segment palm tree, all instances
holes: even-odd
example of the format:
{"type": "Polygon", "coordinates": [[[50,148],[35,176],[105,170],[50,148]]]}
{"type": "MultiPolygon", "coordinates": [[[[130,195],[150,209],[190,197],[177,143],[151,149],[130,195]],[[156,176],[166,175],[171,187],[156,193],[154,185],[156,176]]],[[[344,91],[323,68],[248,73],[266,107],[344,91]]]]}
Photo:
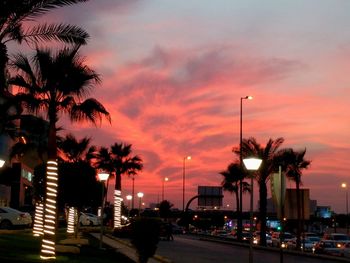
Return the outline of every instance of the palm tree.
{"type": "Polygon", "coordinates": [[[70,234],[75,222],[76,224],[75,234],[79,233],[79,223],[78,221],[80,213],[82,206],[90,200],[96,198],[91,198],[94,188],[94,184],[96,181],[96,172],[92,165],[91,161],[94,157],[94,154],[96,150],[96,146],[90,146],[91,138],[85,137],[78,141],[72,134],[68,134],[63,138],[58,141],[58,148],[60,153],[60,157],[65,164],[62,165],[66,170],[65,178],[64,182],[66,186],[64,188],[65,195],[67,198],[64,203],[70,205],[74,212],[73,218],[69,217],[68,219],[72,219],[68,223],[71,227],[66,231],[70,234]],[[85,185],[80,191],[79,195],[76,195],[74,189],[82,185],[81,178],[85,185]],[[72,178],[67,178],[67,174],[70,174],[72,178]],[[67,191],[70,189],[74,191],[67,191]]]}
{"type": "MultiPolygon", "coordinates": [[[[241,180],[245,178],[246,172],[242,170],[240,164],[236,162],[234,163],[229,164],[226,170],[220,172],[220,174],[224,177],[222,182],[221,184],[224,190],[234,194],[235,195],[236,203],[236,207],[237,215],[239,212],[239,192],[238,194],[239,188],[239,184],[241,180]]],[[[246,182],[242,181],[242,186],[243,192],[247,192],[250,191],[250,185],[246,182]]]]}
{"type": "MultiPolygon", "coordinates": [[[[45,118],[48,122],[48,139],[47,184],[55,187],[48,187],[47,197],[47,201],[56,202],[57,172],[57,145],[56,138],[57,124],[62,114],[67,114],[73,122],[89,121],[96,125],[105,116],[110,122],[110,115],[100,102],[93,98],[89,98],[84,100],[100,81],[99,77],[94,71],[84,64],[83,59],[78,55],[79,46],[72,48],[65,48],[54,54],[49,50],[36,49],[36,53],[32,59],[33,66],[27,57],[21,54],[17,55],[12,65],[18,71],[18,75],[10,80],[10,83],[19,87],[21,91],[15,96],[23,102],[23,106],[31,113],[38,115],[45,114],[45,118]]],[[[54,230],[48,230],[56,225],[56,209],[53,205],[51,209],[45,208],[46,213],[45,218],[47,224],[46,232],[44,233],[43,244],[46,243],[54,244],[54,230]]],[[[42,258],[50,258],[55,257],[54,247],[53,252],[47,253],[46,250],[42,250],[42,258]]]]}
{"type": "Polygon", "coordinates": [[[295,182],[296,188],[297,212],[297,219],[298,223],[297,232],[297,247],[300,248],[301,242],[302,223],[301,216],[301,202],[300,189],[301,183],[302,170],[307,169],[311,163],[311,161],[305,159],[306,149],[298,151],[295,151],[291,148],[284,151],[281,156],[281,162],[284,167],[283,168],[287,177],[295,182]]]}
{"type": "Polygon", "coordinates": [[[121,223],[120,219],[121,215],[120,207],[121,203],[121,177],[124,173],[130,176],[133,176],[143,169],[142,159],[138,155],[132,156],[132,145],[130,144],[116,143],[110,147],[110,149],[103,147],[99,150],[96,156],[96,167],[108,171],[111,175],[115,175],[114,213],[115,213],[114,220],[114,227],[120,227],[121,223]]]}
{"type": "MultiPolygon", "coordinates": [[[[253,156],[255,156],[262,159],[262,163],[259,169],[255,174],[255,179],[258,183],[259,187],[259,206],[261,224],[260,239],[261,245],[266,246],[266,227],[267,205],[267,183],[270,179],[270,175],[276,170],[276,160],[280,154],[283,150],[279,149],[284,141],[284,139],[280,137],[275,140],[270,139],[265,146],[261,146],[256,140],[255,138],[243,139],[242,148],[242,154],[243,158],[253,156]]],[[[240,150],[236,148],[235,152],[238,156],[240,150]]]]}
{"type": "Polygon", "coordinates": [[[8,54],[6,44],[11,41],[16,42],[20,44],[24,41],[28,44],[36,43],[40,41],[57,40],[67,43],[86,44],[86,41],[89,36],[84,30],[78,27],[66,24],[42,24],[31,26],[25,22],[32,22],[39,17],[54,9],[64,6],[75,4],[81,2],[85,2],[88,0],[29,0],[25,1],[21,0],[12,0],[10,1],[0,1],[0,85],[0,94],[7,88],[6,81],[6,77],[7,73],[6,66],[8,62],[8,54]]]}

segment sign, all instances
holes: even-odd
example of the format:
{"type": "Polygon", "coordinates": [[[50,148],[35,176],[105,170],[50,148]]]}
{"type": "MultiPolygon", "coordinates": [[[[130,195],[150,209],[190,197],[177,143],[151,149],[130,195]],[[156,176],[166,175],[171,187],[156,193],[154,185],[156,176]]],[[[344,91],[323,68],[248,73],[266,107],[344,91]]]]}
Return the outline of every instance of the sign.
{"type": "Polygon", "coordinates": [[[198,201],[198,206],[201,207],[221,207],[222,205],[222,200],[223,196],[222,191],[222,187],[218,186],[198,186],[198,196],[199,194],[198,201]]]}

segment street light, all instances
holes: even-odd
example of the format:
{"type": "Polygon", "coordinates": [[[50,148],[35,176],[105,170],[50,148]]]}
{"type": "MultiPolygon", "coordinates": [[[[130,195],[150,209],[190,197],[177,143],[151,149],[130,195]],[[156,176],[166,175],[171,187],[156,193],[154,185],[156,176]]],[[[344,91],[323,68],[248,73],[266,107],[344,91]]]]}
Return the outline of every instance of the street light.
{"type": "MultiPolygon", "coordinates": [[[[251,175],[251,187],[250,206],[250,237],[249,256],[249,263],[253,263],[253,219],[254,221],[253,212],[253,187],[253,175],[251,175]]],[[[247,170],[251,171],[255,171],[258,170],[261,164],[262,160],[257,158],[247,158],[243,160],[245,166],[247,170]]]]}
{"type": "Polygon", "coordinates": [[[346,229],[348,235],[349,233],[348,217],[348,193],[347,184],[345,183],[343,183],[342,182],[341,187],[345,189],[346,195],[346,229]]]}
{"type": "MultiPolygon", "coordinates": [[[[242,187],[243,181],[243,177],[242,175],[239,184],[240,185],[239,190],[239,212],[237,226],[237,232],[238,238],[241,242],[242,236],[242,230],[243,226],[242,223],[243,201],[242,203],[243,191],[243,185],[242,187]]],[[[242,108],[243,102],[243,100],[251,100],[254,98],[251,96],[240,97],[240,160],[241,170],[243,170],[242,157],[242,139],[243,141],[242,134],[242,112],[243,106],[242,108]]]]}
{"type": "Polygon", "coordinates": [[[142,199],[144,195],[142,192],[138,192],[140,193],[137,193],[137,195],[139,199],[139,216],[140,214],[142,202],[142,199]]]}
{"type": "Polygon", "coordinates": [[[106,182],[110,174],[103,172],[99,173],[98,174],[99,180],[101,181],[103,185],[102,186],[102,192],[101,209],[101,215],[100,219],[101,223],[100,240],[100,249],[102,249],[103,237],[103,225],[104,207],[104,196],[105,180],[106,182]]]}
{"type": "Polygon", "coordinates": [[[0,158],[0,167],[1,169],[4,165],[5,164],[5,160],[4,160],[0,158]]]}
{"type": "Polygon", "coordinates": [[[185,211],[185,164],[186,160],[191,160],[191,156],[187,156],[183,157],[183,211],[185,211]]]}
{"type": "Polygon", "coordinates": [[[170,178],[166,177],[162,180],[162,201],[164,201],[164,192],[165,182],[169,181],[169,179],[170,178]]]}

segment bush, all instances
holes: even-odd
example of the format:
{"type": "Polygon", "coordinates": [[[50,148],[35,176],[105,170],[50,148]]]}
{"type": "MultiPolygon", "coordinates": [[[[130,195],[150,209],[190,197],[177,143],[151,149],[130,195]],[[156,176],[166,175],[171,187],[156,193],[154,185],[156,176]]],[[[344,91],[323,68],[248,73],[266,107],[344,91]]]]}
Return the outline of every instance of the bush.
{"type": "Polygon", "coordinates": [[[137,218],[133,224],[131,242],[137,250],[139,258],[139,263],[146,263],[150,257],[151,257],[155,254],[159,240],[160,230],[160,223],[161,223],[159,219],[151,218],[137,218]]]}

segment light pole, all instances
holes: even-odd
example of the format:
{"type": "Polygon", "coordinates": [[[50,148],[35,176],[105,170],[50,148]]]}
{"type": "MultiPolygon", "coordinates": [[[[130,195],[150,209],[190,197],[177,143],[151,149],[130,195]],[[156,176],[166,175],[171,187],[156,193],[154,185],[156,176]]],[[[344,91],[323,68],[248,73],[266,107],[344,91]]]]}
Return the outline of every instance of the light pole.
{"type": "Polygon", "coordinates": [[[130,207],[131,203],[132,198],[133,199],[132,195],[127,195],[126,198],[128,201],[128,216],[130,216],[130,215],[131,205],[130,207]]]}
{"type": "MultiPolygon", "coordinates": [[[[243,201],[242,203],[243,191],[242,187],[243,181],[243,175],[241,175],[241,178],[239,184],[239,211],[237,225],[237,233],[239,241],[243,240],[242,239],[242,231],[243,225],[242,226],[243,201]]],[[[241,171],[243,171],[242,154],[242,139],[243,141],[242,134],[242,115],[243,106],[242,108],[243,102],[243,100],[250,100],[254,98],[251,96],[240,97],[240,161],[241,171]]]]}
{"type": "Polygon", "coordinates": [[[183,158],[183,201],[182,199],[183,203],[183,211],[185,211],[185,166],[186,160],[191,160],[191,156],[186,156],[184,157],[183,158]]]}
{"type": "Polygon", "coordinates": [[[166,177],[162,180],[162,201],[166,200],[164,198],[164,194],[165,182],[169,181],[169,179],[170,178],[166,177]]]}
{"type": "Polygon", "coordinates": [[[134,199],[135,197],[134,188],[135,184],[134,186],[135,182],[135,175],[132,175],[132,204],[131,209],[134,209],[134,199]]]}
{"type": "MultiPolygon", "coordinates": [[[[249,255],[249,263],[253,263],[253,223],[254,219],[253,214],[253,201],[254,203],[253,196],[253,182],[254,184],[253,178],[253,174],[251,174],[251,187],[250,192],[251,190],[250,203],[250,236],[249,255]]],[[[245,166],[247,170],[251,171],[255,171],[258,170],[261,164],[262,160],[257,158],[247,158],[243,160],[245,166]]]]}
{"type": "Polygon", "coordinates": [[[349,233],[348,217],[348,193],[347,184],[345,183],[343,183],[342,182],[341,187],[345,189],[346,195],[346,229],[348,235],[349,233]]]}
{"type": "Polygon", "coordinates": [[[103,172],[99,173],[98,174],[99,179],[102,183],[102,192],[101,209],[101,216],[100,220],[101,225],[100,236],[100,249],[102,249],[103,237],[103,225],[104,207],[104,195],[105,181],[108,179],[109,175],[110,174],[103,172]]]}
{"type": "Polygon", "coordinates": [[[139,216],[140,214],[142,202],[142,199],[144,195],[142,192],[138,192],[137,195],[139,199],[139,216]]]}

